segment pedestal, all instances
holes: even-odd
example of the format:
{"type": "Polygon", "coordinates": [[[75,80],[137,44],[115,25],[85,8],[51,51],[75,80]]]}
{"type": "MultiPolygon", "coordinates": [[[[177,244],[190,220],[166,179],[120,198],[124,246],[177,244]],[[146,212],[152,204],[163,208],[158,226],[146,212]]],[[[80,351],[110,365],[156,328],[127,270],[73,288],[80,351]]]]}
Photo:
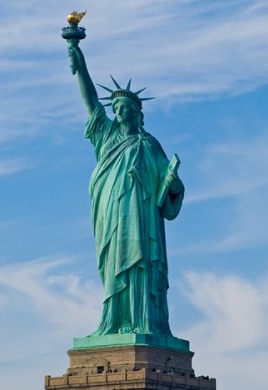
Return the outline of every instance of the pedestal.
{"type": "Polygon", "coordinates": [[[149,335],[127,334],[123,335],[112,335],[74,339],[74,347],[68,351],[70,364],[66,374],[61,377],[45,376],[45,390],[68,390],[72,389],[87,390],[97,389],[102,390],[130,390],[134,389],[149,390],[154,389],[161,390],[180,389],[203,390],[216,390],[216,380],[202,376],[196,378],[192,366],[192,358],[194,353],[190,351],[188,341],[169,336],[158,337],[149,335]]]}

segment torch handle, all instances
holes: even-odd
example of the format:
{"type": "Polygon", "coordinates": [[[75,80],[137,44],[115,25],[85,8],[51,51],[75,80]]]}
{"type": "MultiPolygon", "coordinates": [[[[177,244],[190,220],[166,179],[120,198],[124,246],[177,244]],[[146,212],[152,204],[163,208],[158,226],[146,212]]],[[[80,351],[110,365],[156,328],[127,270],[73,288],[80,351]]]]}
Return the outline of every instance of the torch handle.
{"type": "Polygon", "coordinates": [[[68,45],[68,50],[70,61],[70,68],[73,75],[75,75],[77,71],[77,65],[75,55],[73,48],[74,47],[78,47],[80,40],[76,38],[72,38],[67,40],[69,47],[68,45]]]}

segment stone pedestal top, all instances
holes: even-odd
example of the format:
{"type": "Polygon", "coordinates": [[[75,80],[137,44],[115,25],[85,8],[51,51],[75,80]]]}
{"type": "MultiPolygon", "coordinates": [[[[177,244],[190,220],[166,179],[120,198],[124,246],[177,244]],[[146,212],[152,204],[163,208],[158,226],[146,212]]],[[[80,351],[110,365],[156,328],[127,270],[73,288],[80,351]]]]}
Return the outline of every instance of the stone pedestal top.
{"type": "MultiPolygon", "coordinates": [[[[75,339],[75,347],[68,351],[69,361],[69,367],[66,374],[61,377],[54,377],[46,376],[45,381],[45,389],[48,390],[120,390],[167,390],[176,389],[187,390],[191,389],[196,390],[216,390],[216,381],[205,376],[196,377],[192,365],[193,352],[179,348],[159,346],[150,345],[146,345],[149,339],[136,337],[138,335],[120,335],[121,337],[114,336],[119,345],[102,346],[98,345],[89,347],[90,341],[98,338],[89,337],[81,339],[75,339]],[[127,340],[129,343],[132,339],[132,344],[127,345],[127,340]],[[121,339],[121,346],[119,342],[121,339]]],[[[180,346],[186,346],[188,341],[177,339],[180,346]]],[[[169,345],[169,340],[166,340],[166,344],[169,345]]],[[[106,345],[108,340],[104,338],[106,345]]],[[[153,342],[152,337],[149,342],[153,342]]],[[[163,341],[158,339],[158,342],[163,341]]],[[[112,340],[114,345],[115,340],[112,340]]]]}
{"type": "Polygon", "coordinates": [[[74,338],[73,343],[73,350],[81,349],[96,348],[123,346],[135,345],[136,346],[150,346],[166,348],[170,348],[183,351],[189,352],[189,341],[187,340],[177,338],[173,336],[156,335],[146,334],[140,334],[132,333],[130,334],[116,334],[96,336],[90,336],[79,338],[74,338]]]}

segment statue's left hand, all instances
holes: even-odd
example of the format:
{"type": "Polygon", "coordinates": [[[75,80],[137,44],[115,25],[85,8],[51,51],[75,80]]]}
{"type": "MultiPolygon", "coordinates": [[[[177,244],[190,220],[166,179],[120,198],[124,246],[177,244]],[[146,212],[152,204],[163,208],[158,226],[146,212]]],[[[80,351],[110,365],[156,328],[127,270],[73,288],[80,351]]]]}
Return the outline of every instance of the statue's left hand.
{"type": "Polygon", "coordinates": [[[68,48],[68,52],[70,59],[70,66],[72,74],[75,75],[78,69],[78,68],[77,49],[78,45],[74,45],[74,43],[70,41],[68,41],[69,45],[68,48]]]}
{"type": "Polygon", "coordinates": [[[180,180],[178,176],[177,172],[175,172],[171,170],[169,170],[167,175],[165,179],[165,184],[168,188],[169,187],[170,192],[175,193],[179,192],[180,186],[180,180]]]}

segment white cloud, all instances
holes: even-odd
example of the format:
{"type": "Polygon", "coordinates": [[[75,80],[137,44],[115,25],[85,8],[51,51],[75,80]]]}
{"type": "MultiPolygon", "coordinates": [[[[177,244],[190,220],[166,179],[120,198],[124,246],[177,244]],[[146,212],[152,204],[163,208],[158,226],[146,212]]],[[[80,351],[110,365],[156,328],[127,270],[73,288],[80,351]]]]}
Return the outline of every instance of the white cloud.
{"type": "Polygon", "coordinates": [[[214,274],[198,274],[194,272],[189,272],[186,277],[187,283],[190,290],[187,294],[190,301],[201,311],[205,318],[202,322],[193,328],[192,332],[198,332],[199,336],[204,335],[212,331],[209,337],[201,337],[216,351],[219,347],[222,353],[231,353],[257,346],[261,346],[261,341],[265,335],[268,323],[268,317],[265,309],[268,304],[268,291],[267,287],[263,281],[259,286],[251,281],[244,280],[234,276],[221,277],[214,274]]]}
{"type": "Polygon", "coordinates": [[[8,221],[0,221],[0,229],[5,229],[11,226],[11,227],[18,223],[18,221],[16,220],[10,220],[8,221]]]}
{"type": "MultiPolygon", "coordinates": [[[[206,96],[226,93],[240,93],[256,88],[267,81],[266,63],[268,12],[261,2],[235,1],[224,2],[198,1],[164,3],[163,1],[141,1],[133,3],[117,1],[107,1],[109,12],[103,13],[102,4],[93,4],[83,22],[87,25],[88,37],[82,44],[89,64],[99,83],[112,72],[126,80],[130,75],[139,76],[141,84],[145,81],[153,95],[165,97],[175,95],[190,99],[194,96],[206,96]]],[[[31,52],[31,59],[38,59],[39,65],[47,64],[47,72],[54,74],[54,69],[59,58],[65,51],[65,45],[60,36],[60,26],[65,23],[65,14],[72,4],[67,2],[64,7],[53,3],[53,14],[47,2],[45,6],[37,6],[34,2],[26,5],[17,18],[15,13],[1,33],[9,32],[10,39],[5,41],[9,46],[10,53],[19,57],[27,50],[31,52]],[[42,53],[55,57],[48,62],[42,53]],[[14,18],[17,22],[14,29],[14,18]]],[[[81,8],[87,7],[87,1],[81,2],[81,8]]],[[[26,79],[31,80],[30,74],[26,79]]],[[[66,69],[68,59],[66,55],[66,69]]]]}
{"type": "Polygon", "coordinates": [[[193,226],[190,232],[194,236],[189,244],[181,243],[179,247],[169,251],[170,255],[175,256],[180,255],[221,253],[239,250],[256,248],[267,243],[267,229],[268,211],[267,204],[268,178],[268,164],[266,156],[268,155],[268,138],[264,128],[259,135],[250,135],[245,139],[240,139],[211,145],[197,152],[193,147],[193,154],[198,155],[198,161],[194,156],[193,160],[197,165],[197,170],[188,173],[188,184],[186,181],[186,195],[183,209],[185,221],[190,220],[193,226]],[[202,210],[203,222],[200,221],[200,210],[202,210]],[[204,237],[204,230],[207,234],[204,237]]]}
{"type": "Polygon", "coordinates": [[[258,136],[243,140],[237,140],[232,142],[228,141],[228,144],[221,144],[210,146],[204,151],[203,157],[199,162],[198,169],[205,181],[204,188],[198,188],[197,193],[187,198],[187,202],[193,202],[228,196],[234,196],[246,193],[255,189],[263,187],[268,184],[268,163],[266,157],[268,153],[268,137],[265,133],[258,136]]]}
{"type": "Polygon", "coordinates": [[[12,299],[16,296],[16,302],[21,302],[30,311],[32,315],[36,315],[46,323],[46,326],[53,326],[55,330],[60,331],[61,337],[75,327],[78,332],[86,329],[90,330],[90,324],[96,324],[101,306],[101,293],[100,287],[89,281],[83,282],[81,277],[68,271],[68,266],[79,259],[64,257],[59,258],[43,258],[33,261],[5,266],[0,269],[0,284],[9,291],[7,298],[12,308],[12,299]],[[78,317],[85,319],[81,322],[75,322],[78,317]]]}
{"type": "MultiPolygon", "coordinates": [[[[140,0],[129,2],[107,0],[105,10],[102,2],[93,2],[83,23],[87,28],[87,39],[81,43],[94,81],[109,86],[111,73],[124,85],[132,75],[134,89],[148,85],[147,96],[156,96],[155,109],[182,101],[194,101],[213,98],[225,93],[234,95],[255,89],[267,82],[267,43],[268,9],[266,1],[243,0],[225,1],[184,1],[140,0]]],[[[41,388],[44,374],[62,375],[68,366],[65,350],[71,345],[72,337],[86,335],[95,329],[100,316],[102,290],[99,284],[76,273],[69,265],[79,260],[56,256],[0,268],[0,312],[3,343],[2,366],[6,367],[6,374],[0,378],[0,387],[15,390],[21,386],[21,380],[29,380],[29,366],[35,374],[33,388],[41,388]]],[[[75,122],[81,127],[86,114],[78,92],[77,81],[70,73],[66,45],[60,35],[67,13],[74,9],[71,1],[59,2],[30,0],[26,2],[15,1],[3,3],[5,22],[0,27],[0,33],[8,38],[1,43],[4,57],[1,63],[1,122],[0,142],[5,143],[15,140],[21,143],[35,137],[66,134],[75,122]]],[[[248,390],[257,387],[264,390],[266,378],[263,372],[263,361],[268,358],[266,349],[260,350],[267,341],[265,330],[267,326],[267,291],[264,279],[251,282],[231,276],[189,274],[187,281],[190,287],[186,295],[203,315],[203,320],[178,337],[189,338],[196,353],[193,365],[199,373],[219,377],[218,389],[242,388],[248,390]]],[[[205,201],[220,201],[215,205],[220,215],[221,231],[204,237],[201,242],[194,241],[187,249],[183,243],[178,253],[214,253],[246,248],[266,242],[268,213],[266,201],[268,188],[267,165],[267,137],[263,135],[244,141],[223,143],[204,148],[203,157],[199,154],[199,179],[195,183],[196,193],[188,186],[185,202],[191,207],[206,206],[205,201]],[[232,199],[232,206],[224,207],[226,199],[232,199]]],[[[29,160],[21,158],[21,153],[17,159],[0,160],[0,178],[33,166],[29,160]]],[[[46,241],[48,227],[41,225],[42,237],[46,241]]],[[[80,0],[79,9],[88,8],[88,0],[80,0]]],[[[0,225],[2,233],[6,226],[3,221],[0,225]]],[[[55,230],[62,226],[52,223],[55,230]]]]}
{"type": "MultiPolygon", "coordinates": [[[[179,102],[213,98],[222,94],[239,94],[256,88],[268,82],[266,64],[268,11],[262,2],[234,1],[187,1],[175,2],[151,1],[123,2],[108,0],[106,7],[109,12],[103,12],[103,3],[93,3],[83,22],[87,27],[87,38],[81,44],[95,83],[108,84],[110,72],[124,85],[132,75],[134,86],[138,89],[144,86],[148,86],[147,96],[157,96],[153,109],[168,107],[179,102]]],[[[64,5],[49,1],[44,5],[33,0],[22,4],[17,1],[5,3],[5,24],[0,27],[0,33],[10,37],[2,43],[8,49],[2,62],[1,75],[1,83],[2,111],[0,117],[1,129],[0,142],[9,142],[15,139],[40,136],[44,127],[51,128],[55,125],[55,117],[63,126],[86,118],[86,113],[79,95],[76,78],[70,74],[66,44],[61,37],[61,26],[67,23],[65,19],[68,12],[73,9],[73,3],[67,0],[64,5]],[[48,115],[54,115],[54,119],[48,115]]],[[[81,1],[80,8],[88,8],[87,1],[81,1]]]]}
{"type": "Polygon", "coordinates": [[[257,280],[248,280],[232,276],[221,276],[214,273],[204,273],[188,272],[182,289],[191,303],[202,313],[203,319],[187,329],[184,333],[177,336],[191,340],[192,348],[196,353],[194,360],[194,367],[197,373],[218,378],[217,389],[236,388],[242,388],[246,390],[251,390],[255,387],[265,388],[261,386],[266,382],[266,375],[264,363],[268,356],[267,345],[268,340],[267,335],[268,317],[267,313],[268,299],[268,292],[267,283],[268,275],[264,275],[257,280]]]}
{"type": "MultiPolygon", "coordinates": [[[[16,359],[16,372],[24,375],[26,369],[24,361],[36,369],[33,379],[34,383],[41,383],[44,374],[61,375],[66,371],[68,364],[65,352],[74,336],[84,336],[95,328],[100,317],[102,288],[93,281],[81,277],[70,270],[70,265],[79,263],[79,258],[58,257],[43,258],[19,264],[8,265],[0,267],[1,304],[0,308],[1,322],[1,334],[5,336],[3,347],[6,351],[2,358],[2,364],[11,368],[16,359]]],[[[265,380],[265,374],[262,364],[268,353],[262,347],[267,341],[267,332],[268,320],[267,309],[268,301],[267,276],[263,275],[259,280],[251,281],[233,276],[223,276],[212,273],[187,272],[184,285],[180,287],[191,304],[202,313],[202,321],[187,327],[187,331],[176,335],[191,340],[192,349],[196,352],[193,364],[197,375],[209,375],[217,378],[219,390],[232,386],[237,389],[242,382],[245,390],[252,390],[253,382],[260,386],[265,380]],[[245,371],[243,366],[250,367],[245,371]],[[250,362],[253,355],[254,361],[250,362]]],[[[8,386],[11,390],[15,390],[18,384],[16,380],[8,386]]],[[[3,380],[8,385],[9,370],[3,380]]]]}
{"type": "Polygon", "coordinates": [[[71,347],[73,337],[83,337],[96,329],[100,317],[102,292],[100,285],[80,275],[79,267],[80,261],[79,257],[57,256],[52,256],[22,263],[5,265],[0,268],[0,315],[1,319],[0,328],[2,336],[1,349],[6,352],[1,355],[1,365],[4,374],[0,379],[0,386],[15,390],[25,381],[29,379],[29,367],[31,367],[31,387],[42,387],[43,379],[46,374],[61,375],[67,370],[68,362],[65,351],[71,347]],[[16,374],[14,377],[14,367],[16,367],[16,374]],[[74,267],[78,272],[72,271],[74,267]]]}
{"type": "Polygon", "coordinates": [[[33,167],[33,163],[26,160],[27,159],[20,158],[22,159],[15,158],[14,159],[4,160],[0,161],[0,177],[2,176],[6,176],[19,172],[23,170],[29,169],[33,167]]]}

